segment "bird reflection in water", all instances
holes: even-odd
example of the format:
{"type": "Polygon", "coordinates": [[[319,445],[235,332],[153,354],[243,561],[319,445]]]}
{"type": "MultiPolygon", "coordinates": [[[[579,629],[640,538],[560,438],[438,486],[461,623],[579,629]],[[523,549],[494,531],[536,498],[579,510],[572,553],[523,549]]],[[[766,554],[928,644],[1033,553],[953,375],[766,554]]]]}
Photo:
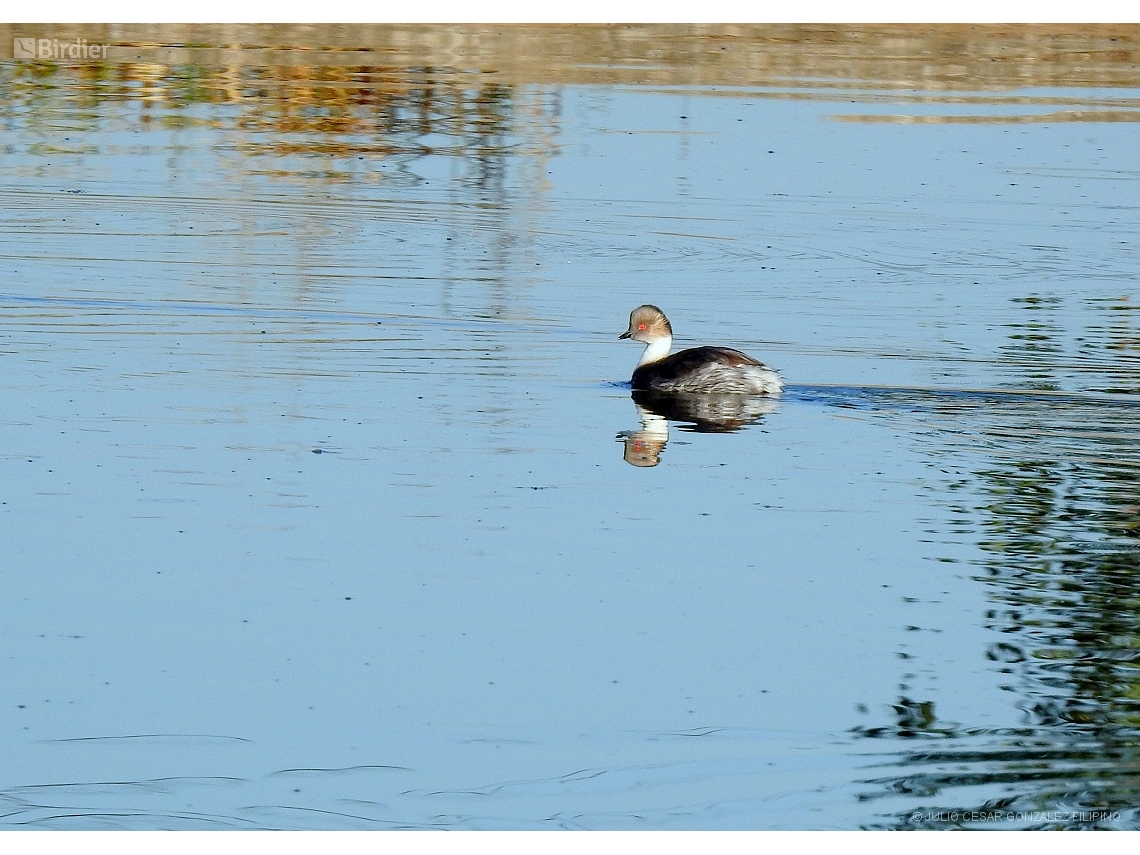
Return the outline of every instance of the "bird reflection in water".
{"type": "Polygon", "coordinates": [[[624,458],[627,463],[640,467],[656,467],[669,438],[669,421],[682,422],[681,429],[705,433],[721,433],[734,432],[758,421],[765,415],[774,411],[778,404],[778,399],[758,396],[687,393],[671,393],[656,391],[634,390],[632,397],[642,424],[641,430],[619,432],[618,438],[624,442],[624,458]]]}

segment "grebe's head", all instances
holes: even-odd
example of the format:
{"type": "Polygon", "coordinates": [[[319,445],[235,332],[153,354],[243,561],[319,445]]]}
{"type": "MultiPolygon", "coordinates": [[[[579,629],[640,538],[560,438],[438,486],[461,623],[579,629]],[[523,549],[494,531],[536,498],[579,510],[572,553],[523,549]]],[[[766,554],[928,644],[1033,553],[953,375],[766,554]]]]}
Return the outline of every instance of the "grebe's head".
{"type": "Polygon", "coordinates": [[[626,332],[620,335],[619,339],[631,339],[646,343],[652,343],[666,338],[671,340],[672,334],[670,323],[662,311],[656,306],[647,304],[638,307],[631,313],[629,327],[626,332]]]}

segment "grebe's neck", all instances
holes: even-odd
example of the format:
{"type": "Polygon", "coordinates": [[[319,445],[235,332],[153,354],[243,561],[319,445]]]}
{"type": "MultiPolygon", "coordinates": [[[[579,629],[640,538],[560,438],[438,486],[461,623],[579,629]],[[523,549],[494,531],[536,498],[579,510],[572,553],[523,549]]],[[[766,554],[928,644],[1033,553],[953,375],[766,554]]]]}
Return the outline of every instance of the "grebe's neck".
{"type": "Polygon", "coordinates": [[[667,356],[670,352],[672,339],[671,336],[665,336],[648,343],[638,363],[638,367],[659,361],[667,356]]]}

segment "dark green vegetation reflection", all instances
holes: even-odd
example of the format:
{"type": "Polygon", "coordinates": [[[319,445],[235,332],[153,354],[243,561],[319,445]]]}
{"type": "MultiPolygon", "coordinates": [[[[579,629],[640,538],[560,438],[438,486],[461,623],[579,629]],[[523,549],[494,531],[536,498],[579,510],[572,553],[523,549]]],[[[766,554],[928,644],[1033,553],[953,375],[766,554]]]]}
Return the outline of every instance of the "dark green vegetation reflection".
{"type": "Polygon", "coordinates": [[[1011,367],[1011,394],[958,394],[929,407],[902,396],[870,404],[908,409],[926,427],[922,441],[942,479],[930,487],[955,525],[941,534],[945,543],[974,541],[984,553],[971,575],[988,589],[987,629],[995,634],[985,653],[1024,716],[1024,727],[989,730],[941,720],[934,702],[910,693],[918,662],[903,675],[892,725],[855,729],[865,738],[903,738],[915,746],[888,765],[892,772],[870,780],[865,800],[902,795],[915,803],[891,827],[996,827],[1059,828],[1136,826],[1140,801],[1140,399],[1140,371],[1130,303],[1125,299],[1102,306],[1107,321],[1067,342],[1060,298],[1031,295],[1017,301],[1025,310],[1025,322],[1012,325],[1003,355],[1011,367]],[[1055,394],[1053,376],[1083,359],[1094,363],[1104,392],[1081,395],[1055,394]]]}

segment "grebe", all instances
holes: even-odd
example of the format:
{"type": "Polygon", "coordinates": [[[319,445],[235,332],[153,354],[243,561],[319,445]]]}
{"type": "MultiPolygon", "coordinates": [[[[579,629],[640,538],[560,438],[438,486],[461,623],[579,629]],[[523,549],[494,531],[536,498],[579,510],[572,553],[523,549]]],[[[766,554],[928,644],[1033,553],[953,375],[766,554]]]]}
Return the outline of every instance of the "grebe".
{"type": "Polygon", "coordinates": [[[650,390],[674,393],[699,393],[780,396],[783,383],[775,371],[741,352],[730,348],[707,346],[687,349],[669,356],[672,340],[672,331],[668,319],[657,306],[642,304],[631,313],[629,329],[618,337],[644,342],[647,346],[632,376],[632,385],[635,390],[650,390]]]}

